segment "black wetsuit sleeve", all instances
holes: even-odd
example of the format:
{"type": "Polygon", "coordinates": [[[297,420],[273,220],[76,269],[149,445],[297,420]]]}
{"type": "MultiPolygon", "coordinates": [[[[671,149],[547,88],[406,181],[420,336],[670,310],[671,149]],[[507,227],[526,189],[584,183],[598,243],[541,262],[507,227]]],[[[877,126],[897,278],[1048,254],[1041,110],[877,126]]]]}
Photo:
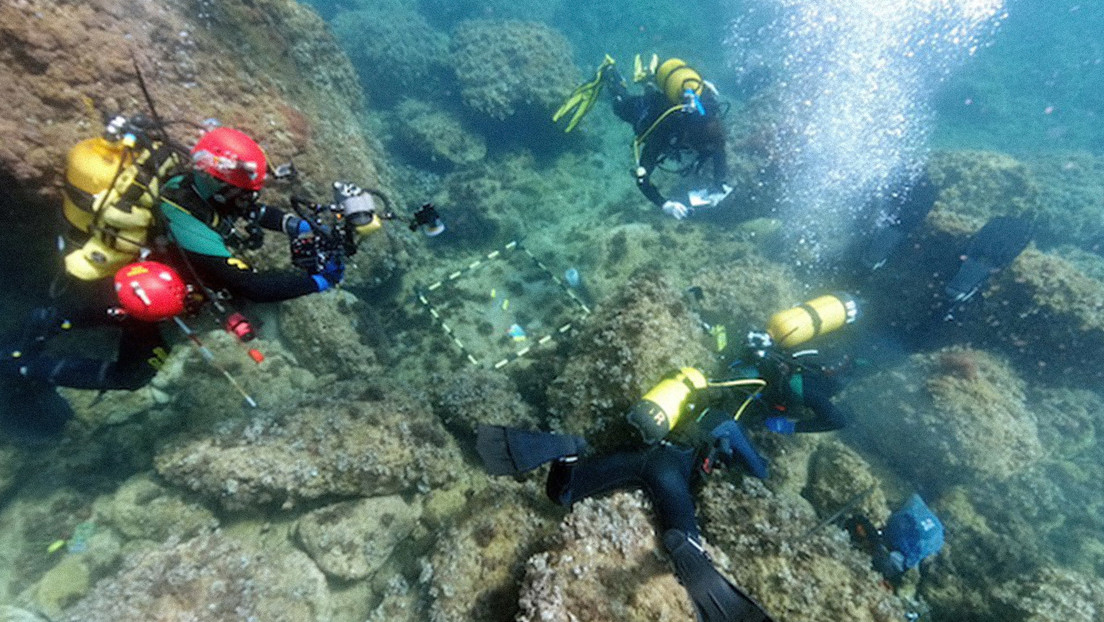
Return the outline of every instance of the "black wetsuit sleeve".
{"type": "Polygon", "coordinates": [[[278,302],[317,292],[318,286],[312,277],[304,272],[292,271],[255,272],[234,258],[217,257],[187,252],[188,259],[206,285],[214,289],[226,289],[233,295],[255,302],[278,302]]]}
{"type": "Polygon", "coordinates": [[[648,140],[643,144],[640,161],[640,165],[645,169],[645,173],[642,177],[637,177],[637,184],[641,191],[648,200],[657,206],[662,207],[667,200],[659,191],[651,181],[651,173],[657,165],[662,152],[657,146],[659,143],[653,140],[648,140]]]}
{"type": "Polygon", "coordinates": [[[253,209],[253,220],[261,227],[265,229],[284,233],[291,236],[298,226],[298,224],[301,219],[296,215],[279,208],[259,203],[253,209]]]}

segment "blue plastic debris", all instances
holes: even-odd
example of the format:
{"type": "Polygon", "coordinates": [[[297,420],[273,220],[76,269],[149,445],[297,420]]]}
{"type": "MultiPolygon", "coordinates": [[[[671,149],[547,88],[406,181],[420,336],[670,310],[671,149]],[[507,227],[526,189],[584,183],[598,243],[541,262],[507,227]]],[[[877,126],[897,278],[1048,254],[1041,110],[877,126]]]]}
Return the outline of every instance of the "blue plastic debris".
{"type": "Polygon", "coordinates": [[[916,567],[922,560],[939,552],[944,544],[944,526],[918,494],[913,494],[902,508],[891,515],[884,531],[884,535],[891,550],[899,552],[904,557],[904,569],[916,567]]]}

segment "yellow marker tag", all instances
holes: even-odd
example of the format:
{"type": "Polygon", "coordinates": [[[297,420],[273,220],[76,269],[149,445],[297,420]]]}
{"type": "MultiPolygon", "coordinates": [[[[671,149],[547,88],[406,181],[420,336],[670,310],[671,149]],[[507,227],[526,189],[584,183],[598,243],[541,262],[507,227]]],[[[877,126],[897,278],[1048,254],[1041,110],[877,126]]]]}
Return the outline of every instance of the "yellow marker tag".
{"type": "Polygon", "coordinates": [[[47,549],[47,553],[50,554],[54,553],[66,546],[66,540],[62,539],[63,540],[58,540],[50,544],[47,549]]]}
{"type": "Polygon", "coordinates": [[[503,311],[504,311],[508,310],[509,306],[509,299],[505,299],[503,302],[501,307],[503,311]]]}
{"type": "Polygon", "coordinates": [[[496,298],[496,289],[494,288],[492,288],[490,292],[490,296],[492,300],[493,299],[496,298]]]}

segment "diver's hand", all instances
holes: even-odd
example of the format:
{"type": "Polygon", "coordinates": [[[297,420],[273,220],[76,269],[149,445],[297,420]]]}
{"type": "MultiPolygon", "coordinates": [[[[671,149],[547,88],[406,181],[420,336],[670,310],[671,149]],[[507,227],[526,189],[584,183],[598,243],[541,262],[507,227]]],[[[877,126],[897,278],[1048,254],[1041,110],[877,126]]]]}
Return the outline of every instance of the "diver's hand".
{"type": "Polygon", "coordinates": [[[796,426],[795,422],[783,416],[769,416],[765,422],[765,426],[771,431],[779,434],[788,435],[794,434],[796,426]]]}
{"type": "Polygon", "coordinates": [[[318,288],[317,292],[322,292],[340,284],[343,280],[345,266],[339,259],[330,259],[323,268],[322,273],[311,275],[318,288]]]}
{"type": "Polygon", "coordinates": [[[675,201],[667,201],[662,205],[662,210],[668,215],[678,220],[682,220],[688,216],[690,209],[683,203],[675,201]]]}

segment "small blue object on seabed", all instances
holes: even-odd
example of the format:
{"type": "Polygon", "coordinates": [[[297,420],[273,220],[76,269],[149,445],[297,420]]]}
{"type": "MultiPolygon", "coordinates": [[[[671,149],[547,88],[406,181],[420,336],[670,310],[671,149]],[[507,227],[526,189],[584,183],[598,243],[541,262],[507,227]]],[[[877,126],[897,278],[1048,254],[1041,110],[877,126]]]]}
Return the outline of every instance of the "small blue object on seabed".
{"type": "Polygon", "coordinates": [[[913,494],[902,508],[891,515],[884,531],[884,536],[889,548],[903,556],[904,569],[912,568],[918,565],[922,560],[939,552],[944,544],[944,526],[918,494],[913,494]]]}
{"type": "Polygon", "coordinates": [[[569,287],[575,289],[579,289],[581,284],[581,277],[579,271],[575,268],[570,268],[565,271],[564,276],[565,280],[569,287]]]}

